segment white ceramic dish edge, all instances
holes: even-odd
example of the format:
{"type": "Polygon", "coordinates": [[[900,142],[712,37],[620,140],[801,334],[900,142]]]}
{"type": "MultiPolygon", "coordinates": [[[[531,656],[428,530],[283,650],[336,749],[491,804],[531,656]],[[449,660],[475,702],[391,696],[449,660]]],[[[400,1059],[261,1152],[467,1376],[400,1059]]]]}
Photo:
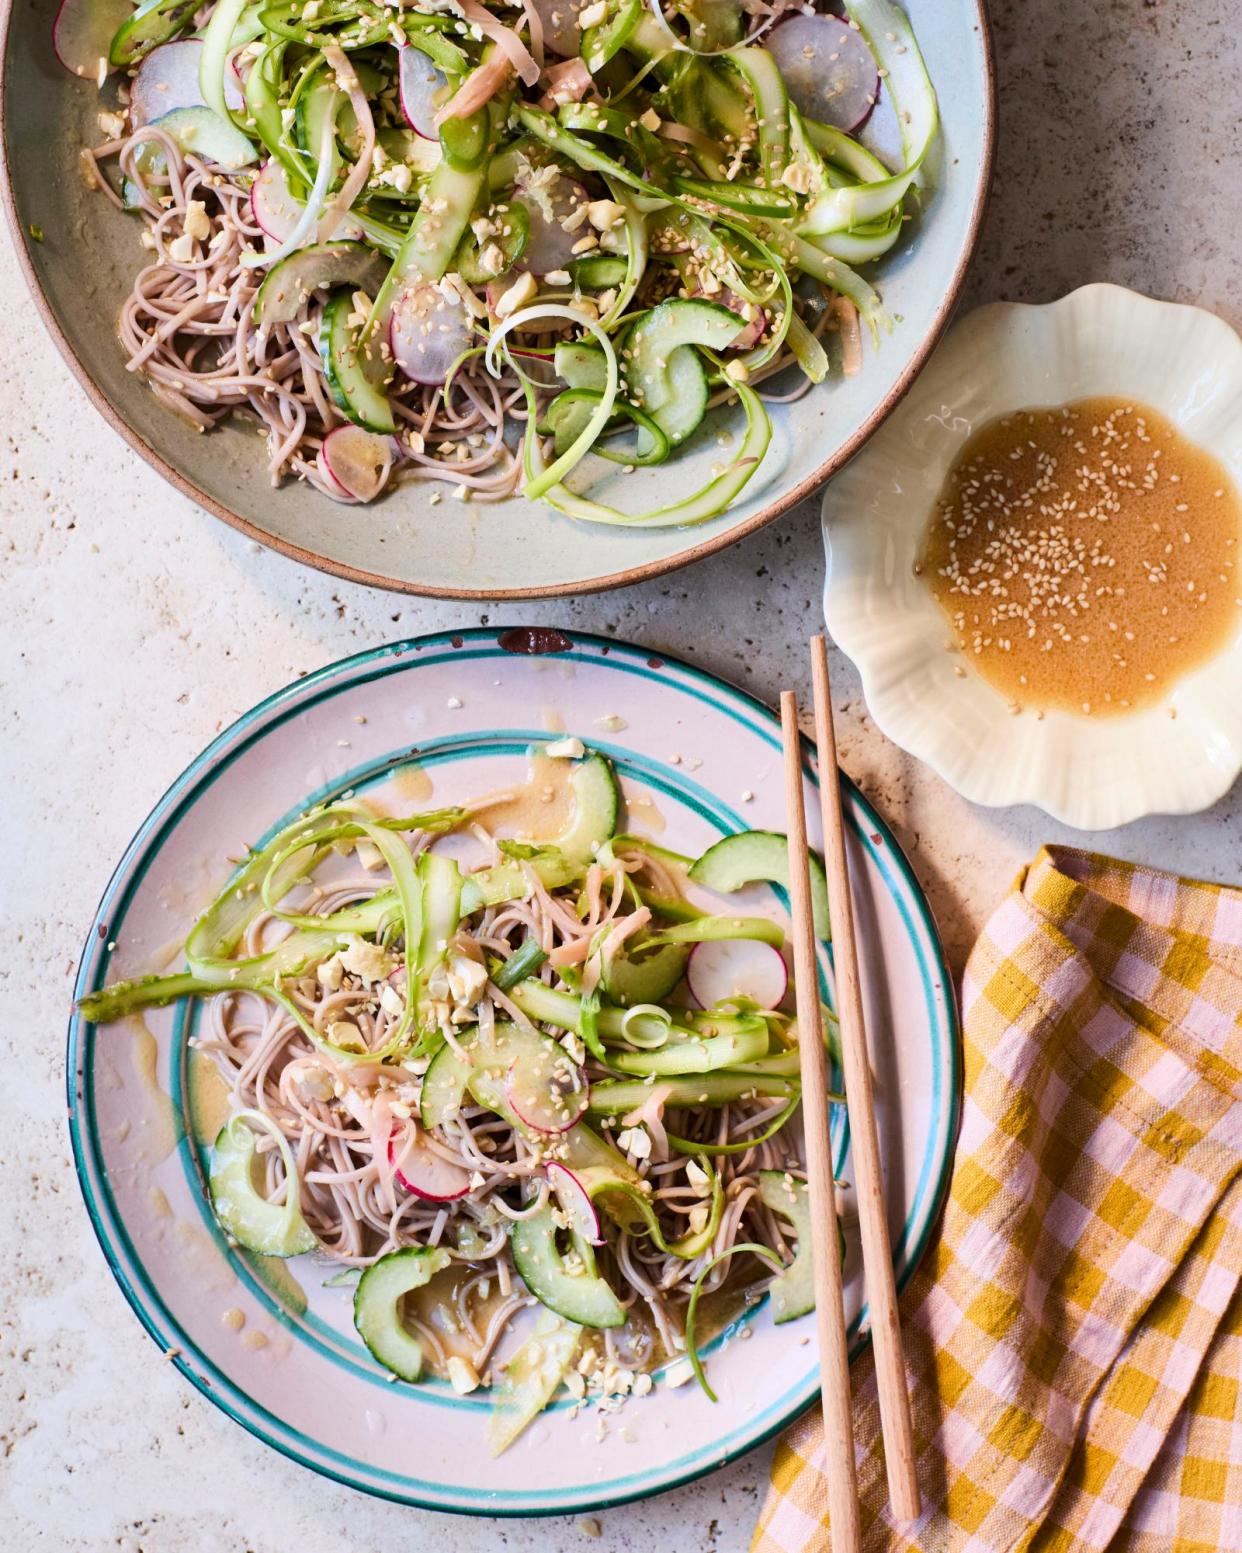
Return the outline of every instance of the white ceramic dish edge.
{"type": "Polygon", "coordinates": [[[1000,413],[1105,394],[1132,396],[1163,412],[1193,441],[1213,451],[1242,488],[1242,340],[1226,322],[1202,309],[1155,300],[1114,285],[1092,283],[1048,305],[990,303],[957,322],[907,399],[863,453],[827,488],[822,509],[827,562],[824,604],[828,630],[859,669],[868,706],[880,729],[974,802],[992,807],[1031,803],[1080,830],[1113,828],[1151,813],[1195,813],[1218,801],[1242,771],[1242,625],[1220,654],[1184,678],[1161,704],[1123,717],[1088,719],[1058,711],[1013,716],[1003,695],[974,673],[957,674],[961,656],[945,649],[949,633],[944,616],[913,568],[927,517],[950,464],[975,427],[1000,413]]]}

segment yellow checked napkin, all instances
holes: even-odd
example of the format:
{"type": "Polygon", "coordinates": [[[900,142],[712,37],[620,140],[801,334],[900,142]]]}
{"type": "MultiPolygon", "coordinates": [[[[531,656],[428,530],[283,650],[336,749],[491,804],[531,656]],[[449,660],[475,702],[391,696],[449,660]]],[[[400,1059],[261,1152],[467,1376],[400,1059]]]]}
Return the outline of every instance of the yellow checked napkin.
{"type": "MultiPolygon", "coordinates": [[[[917,1525],[900,1529],[889,1519],[873,1371],[869,1354],[854,1367],[856,1435],[865,1549],[924,1553],[1101,1550],[1111,1553],[1228,1553],[1242,1541],[1242,893],[1068,849],[1048,848],[1024,871],[971,954],[963,985],[966,1107],[942,1233],[901,1301],[924,1515],[917,1525]]],[[[778,1445],[753,1553],[806,1553],[827,1548],[821,1427],[814,1409],[778,1445]]]]}

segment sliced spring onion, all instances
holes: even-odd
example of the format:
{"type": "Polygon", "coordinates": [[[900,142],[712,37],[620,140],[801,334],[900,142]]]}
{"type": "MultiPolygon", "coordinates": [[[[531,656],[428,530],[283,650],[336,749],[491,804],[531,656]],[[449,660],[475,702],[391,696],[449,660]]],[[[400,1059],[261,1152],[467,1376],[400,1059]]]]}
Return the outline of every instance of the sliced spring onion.
{"type": "Polygon", "coordinates": [[[547,954],[534,938],[528,938],[521,946],[490,978],[494,986],[502,991],[507,991],[537,971],[547,961],[547,954]]]}

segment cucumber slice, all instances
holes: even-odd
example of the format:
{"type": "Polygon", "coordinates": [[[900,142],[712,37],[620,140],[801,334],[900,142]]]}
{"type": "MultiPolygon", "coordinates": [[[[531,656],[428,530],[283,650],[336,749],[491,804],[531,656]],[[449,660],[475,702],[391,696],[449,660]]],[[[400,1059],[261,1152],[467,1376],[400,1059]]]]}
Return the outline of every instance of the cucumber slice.
{"type": "Polygon", "coordinates": [[[591,255],[570,262],[568,269],[576,285],[581,289],[598,290],[620,286],[625,281],[627,266],[625,260],[616,257],[591,255]]]}
{"type": "Polygon", "coordinates": [[[575,765],[570,781],[574,794],[573,816],[567,828],[550,842],[569,863],[588,864],[600,846],[616,833],[620,809],[620,794],[611,763],[602,755],[594,753],[575,765]]]}
{"type": "Polygon", "coordinates": [[[445,1250],[422,1247],[407,1247],[387,1254],[364,1270],[355,1291],[353,1309],[355,1327],[372,1356],[389,1371],[405,1381],[416,1382],[421,1376],[424,1356],[419,1340],[405,1328],[401,1318],[401,1300],[406,1294],[427,1284],[431,1278],[449,1265],[451,1258],[445,1250]]]}
{"type": "Polygon", "coordinates": [[[464,1057],[447,1044],[437,1053],[424,1076],[420,1102],[420,1118],[425,1128],[440,1125],[459,1112],[468,1092],[475,1102],[503,1116],[514,1128],[532,1140],[547,1142],[547,1133],[570,1126],[572,1110],[585,1111],[587,1095],[578,1067],[554,1039],[525,1025],[497,1023],[491,1042],[485,1045],[476,1027],[458,1035],[464,1057]],[[551,1118],[557,1125],[535,1126],[551,1118]]]}
{"type": "Polygon", "coordinates": [[[350,420],[368,430],[393,436],[396,429],[392,409],[385,393],[369,378],[359,357],[359,328],[348,321],[353,311],[352,292],[346,291],[335,297],[324,309],[319,342],[327,379],[334,401],[350,420]]]}
{"type": "Polygon", "coordinates": [[[242,1246],[264,1255],[286,1258],[309,1252],[319,1243],[303,1218],[300,1207],[299,1179],[292,1152],[283,1135],[263,1112],[243,1111],[233,1116],[220,1131],[213,1144],[209,1174],[209,1190],[215,1215],[226,1232],[242,1246]],[[274,1203],[261,1196],[255,1185],[256,1136],[254,1126],[268,1132],[276,1141],[282,1155],[287,1184],[285,1204],[274,1203]]]}
{"type": "Polygon", "coordinates": [[[258,153],[249,139],[239,130],[219,117],[212,109],[203,104],[174,109],[151,122],[153,126],[165,131],[184,152],[220,166],[228,171],[235,171],[258,161],[258,153]]]}
{"type": "Polygon", "coordinates": [[[498,272],[483,264],[483,248],[470,233],[462,240],[453,263],[454,270],[470,285],[486,284],[513,267],[525,251],[529,237],[530,224],[527,209],[520,201],[512,200],[509,205],[502,231],[495,240],[502,253],[502,266],[498,272]]]}
{"type": "MultiPolygon", "coordinates": [[[[412,130],[389,127],[377,131],[376,140],[392,162],[408,164],[416,176],[422,177],[432,172],[439,164],[442,158],[439,142],[423,139],[412,130]]],[[[368,189],[368,197],[394,198],[400,191],[378,187],[368,189]]],[[[401,195],[402,199],[413,195],[401,195]]]]}
{"type": "Polygon", "coordinates": [[[582,1339],[582,1327],[557,1317],[552,1311],[544,1311],[537,1322],[532,1336],[514,1354],[504,1369],[487,1427],[488,1446],[493,1457],[501,1454],[549,1403],[576,1359],[582,1339]]]}
{"type": "MultiPolygon", "coordinates": [[[[666,1103],[669,1108],[719,1107],[749,1096],[793,1097],[798,1091],[797,1079],[758,1073],[718,1070],[701,1074],[676,1076],[657,1080],[658,1087],[669,1090],[666,1103]]],[[[602,1081],[593,1085],[589,1109],[593,1115],[622,1115],[639,1108],[650,1099],[653,1085],[637,1080],[602,1081]]]]}
{"type": "Polygon", "coordinates": [[[595,346],[579,342],[562,342],[556,346],[553,359],[554,371],[573,389],[585,389],[600,394],[606,387],[607,369],[603,351],[595,346]]]}
{"type": "Polygon", "coordinates": [[[611,952],[606,942],[603,952],[602,985],[611,1001],[626,1007],[650,1003],[658,1004],[672,992],[684,974],[691,946],[687,944],[666,944],[643,953],[641,940],[636,943],[627,940],[611,952]]]}
{"type": "MultiPolygon", "coordinates": [[[[688,879],[718,893],[730,894],[756,881],[777,884],[788,890],[789,880],[787,839],[784,834],[766,831],[746,831],[724,838],[706,850],[688,871],[688,879]]],[[[827,940],[831,938],[826,878],[822,862],[814,853],[809,853],[811,888],[815,932],[820,939],[827,940]]]]}
{"type": "MultiPolygon", "coordinates": [[[[782,1171],[765,1170],[759,1172],[759,1195],[765,1206],[791,1223],[797,1240],[794,1260],[775,1280],[769,1288],[776,1323],[788,1322],[815,1309],[814,1283],[811,1250],[812,1229],[808,1186],[805,1182],[787,1179],[782,1171]]],[[[844,1265],[845,1239],[838,1220],[837,1227],[840,1255],[844,1265]]]]}
{"type": "Polygon", "coordinates": [[[117,30],[112,39],[108,53],[110,64],[120,68],[129,68],[154,47],[176,36],[189,26],[198,7],[197,0],[145,0],[117,30]]]}
{"type": "Polygon", "coordinates": [[[255,322],[262,328],[293,320],[309,296],[315,289],[345,286],[372,294],[384,280],[388,266],[384,258],[362,243],[351,241],[334,241],[303,248],[277,263],[269,272],[258,291],[254,307],[255,322]]]}
{"type": "Polygon", "coordinates": [[[342,131],[338,121],[341,109],[347,102],[346,94],[334,85],[332,80],[321,75],[300,95],[295,112],[294,129],[296,142],[304,153],[317,159],[327,124],[332,123],[335,127],[332,149],[334,165],[340,161],[336,140],[342,131]]]}
{"type": "Polygon", "coordinates": [[[632,326],[629,337],[630,356],[627,375],[629,393],[675,444],[684,440],[702,420],[708,397],[706,376],[695,346],[716,350],[727,349],[747,327],[746,320],[721,305],[697,299],[672,298],[652,309],[632,326]]]}
{"type": "Polygon", "coordinates": [[[581,1270],[571,1270],[557,1245],[557,1225],[551,1207],[545,1207],[533,1216],[515,1222],[511,1232],[511,1249],[515,1267],[537,1299],[556,1314],[586,1327],[611,1328],[624,1325],[627,1313],[605,1280],[588,1269],[580,1247],[574,1252],[581,1270]]]}
{"type": "Polygon", "coordinates": [[[423,1079],[420,1100],[420,1119],[424,1129],[440,1126],[460,1112],[464,1102],[472,1065],[454,1047],[445,1043],[432,1059],[423,1079]]]}

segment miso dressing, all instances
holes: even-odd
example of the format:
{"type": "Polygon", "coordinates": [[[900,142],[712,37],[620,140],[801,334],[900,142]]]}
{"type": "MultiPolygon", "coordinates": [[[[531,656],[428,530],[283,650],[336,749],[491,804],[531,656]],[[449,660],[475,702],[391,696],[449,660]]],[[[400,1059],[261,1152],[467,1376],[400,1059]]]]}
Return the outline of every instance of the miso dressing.
{"type": "Polygon", "coordinates": [[[1058,708],[1086,715],[1121,713],[1159,701],[1184,675],[1218,652],[1242,623],[1242,588],[1237,566],[1242,504],[1220,461],[1190,442],[1160,413],[1129,401],[1097,397],[1062,407],[1019,411],[986,424],[969,439],[943,485],[917,567],[947,616],[955,649],[1009,699],[1012,712],[1058,708]]]}

